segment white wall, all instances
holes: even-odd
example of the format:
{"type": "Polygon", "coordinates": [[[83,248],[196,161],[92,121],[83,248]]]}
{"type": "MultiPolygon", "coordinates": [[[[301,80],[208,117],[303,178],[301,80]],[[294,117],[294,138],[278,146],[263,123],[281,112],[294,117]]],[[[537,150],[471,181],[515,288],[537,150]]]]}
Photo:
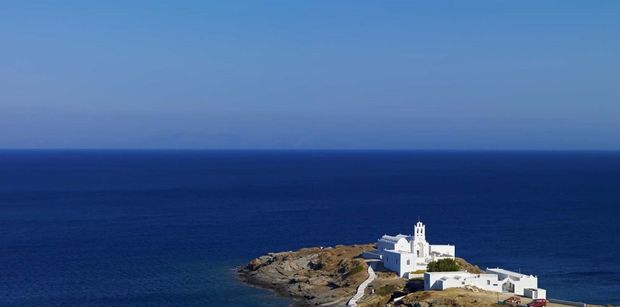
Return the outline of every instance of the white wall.
{"type": "Polygon", "coordinates": [[[415,254],[409,253],[405,253],[401,254],[401,265],[400,270],[401,274],[399,274],[401,277],[408,273],[417,271],[416,270],[416,258],[415,254]]]}
{"type": "Polygon", "coordinates": [[[387,250],[384,253],[382,262],[384,266],[388,269],[397,273],[399,277],[404,277],[407,273],[415,271],[415,262],[416,258],[414,254],[406,252],[404,253],[400,253],[395,251],[387,250]]]}
{"type": "Polygon", "coordinates": [[[396,243],[388,242],[384,241],[380,239],[377,242],[377,250],[379,254],[383,255],[385,250],[409,251],[410,251],[410,246],[408,242],[405,238],[400,238],[396,243]]]}
{"type": "Polygon", "coordinates": [[[392,271],[396,272],[399,276],[399,277],[403,277],[400,273],[400,254],[393,251],[387,250],[383,252],[382,264],[383,262],[384,267],[392,271]]]}
{"type": "Polygon", "coordinates": [[[463,271],[457,272],[426,272],[424,275],[424,280],[425,290],[443,290],[447,288],[446,285],[453,283],[451,281],[447,284],[441,279],[445,277],[448,280],[454,279],[456,276],[465,277],[469,277],[474,275],[463,271]]]}
{"type": "Polygon", "coordinates": [[[502,284],[498,280],[498,276],[495,274],[477,274],[476,276],[470,277],[465,280],[465,285],[474,286],[481,289],[488,291],[498,292],[502,292],[502,284]]]}
{"type": "Polygon", "coordinates": [[[544,289],[539,288],[535,289],[537,290],[537,297],[535,298],[541,299],[545,299],[547,298],[546,294],[546,290],[544,289]]]}
{"type": "Polygon", "coordinates": [[[383,255],[385,250],[393,250],[395,245],[395,244],[387,242],[380,240],[378,240],[376,246],[377,244],[377,252],[381,255],[383,255]]]}
{"type": "Polygon", "coordinates": [[[410,245],[408,241],[406,239],[402,238],[398,240],[398,241],[395,245],[394,249],[398,251],[401,251],[410,252],[410,245]]]}
{"type": "Polygon", "coordinates": [[[538,288],[537,277],[532,275],[527,275],[519,273],[508,271],[502,269],[496,268],[498,269],[487,269],[487,272],[493,274],[497,274],[500,280],[506,280],[505,283],[511,283],[514,285],[514,289],[513,293],[519,295],[525,295],[525,289],[534,289],[538,288]]]}
{"type": "Polygon", "coordinates": [[[444,290],[450,288],[459,288],[464,287],[463,282],[463,280],[450,278],[450,279],[443,280],[439,280],[437,283],[441,289],[442,290],[444,290]]]}
{"type": "Polygon", "coordinates": [[[424,276],[424,284],[425,290],[444,290],[450,288],[461,288],[467,286],[473,286],[487,291],[502,292],[502,285],[498,280],[498,276],[495,274],[474,274],[462,271],[457,272],[427,272],[424,276]]]}
{"type": "Polygon", "coordinates": [[[455,255],[455,246],[453,245],[430,245],[430,252],[432,253],[436,252],[437,253],[450,255],[454,257],[455,255]]]}
{"type": "Polygon", "coordinates": [[[514,293],[518,295],[524,295],[524,291],[529,288],[533,289],[537,288],[537,278],[533,276],[525,276],[516,281],[513,281],[514,287],[515,285],[515,289],[514,293]]]}
{"type": "Polygon", "coordinates": [[[417,242],[411,241],[411,252],[412,252],[421,258],[425,258],[429,256],[430,252],[430,245],[426,242],[417,242]]]}
{"type": "Polygon", "coordinates": [[[546,291],[547,290],[538,288],[536,289],[525,289],[524,292],[524,296],[534,299],[546,299],[546,291]]]}

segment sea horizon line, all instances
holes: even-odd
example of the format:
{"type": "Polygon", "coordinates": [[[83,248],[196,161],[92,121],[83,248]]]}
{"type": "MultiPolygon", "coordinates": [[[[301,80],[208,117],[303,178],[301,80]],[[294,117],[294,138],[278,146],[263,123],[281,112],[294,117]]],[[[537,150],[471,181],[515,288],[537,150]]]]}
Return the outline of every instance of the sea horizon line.
{"type": "Polygon", "coordinates": [[[352,149],[328,148],[324,149],[312,148],[305,149],[297,148],[200,148],[0,148],[0,152],[99,152],[413,152],[428,153],[432,152],[479,153],[514,153],[516,152],[563,153],[620,153],[620,149],[401,149],[391,148],[383,149],[361,148],[352,149]]]}

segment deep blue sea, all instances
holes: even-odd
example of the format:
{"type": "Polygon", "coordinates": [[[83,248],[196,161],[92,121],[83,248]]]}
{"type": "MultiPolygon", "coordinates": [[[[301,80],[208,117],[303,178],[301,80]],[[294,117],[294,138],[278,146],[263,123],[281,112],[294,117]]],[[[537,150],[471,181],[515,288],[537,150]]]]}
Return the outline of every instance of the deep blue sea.
{"type": "Polygon", "coordinates": [[[297,249],[301,247],[373,242],[382,234],[410,233],[419,216],[427,226],[427,239],[432,243],[455,243],[457,255],[481,266],[497,266],[538,275],[540,286],[546,288],[550,297],[620,305],[620,152],[529,152],[235,151],[0,151],[0,306],[287,306],[287,302],[266,291],[243,285],[234,279],[233,268],[267,252],[297,249]]]}

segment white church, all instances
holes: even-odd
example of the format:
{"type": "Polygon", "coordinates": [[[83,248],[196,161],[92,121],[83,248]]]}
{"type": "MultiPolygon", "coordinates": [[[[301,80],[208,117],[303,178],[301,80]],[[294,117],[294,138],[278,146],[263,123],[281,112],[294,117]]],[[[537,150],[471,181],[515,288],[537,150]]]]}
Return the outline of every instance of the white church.
{"type": "Polygon", "coordinates": [[[426,241],[425,232],[425,226],[422,222],[418,221],[415,226],[413,235],[405,235],[399,234],[395,236],[383,235],[377,242],[377,252],[382,262],[384,267],[395,272],[401,277],[405,277],[413,272],[427,269],[428,263],[441,259],[447,258],[454,259],[455,255],[455,245],[431,245],[426,241]]]}
{"type": "MultiPolygon", "coordinates": [[[[368,253],[368,257],[379,258],[385,268],[397,273],[399,277],[410,278],[413,272],[427,270],[427,265],[431,262],[446,258],[455,259],[455,245],[431,245],[426,241],[424,224],[419,221],[415,225],[413,235],[399,234],[395,236],[383,235],[377,242],[377,253],[368,253]]],[[[486,272],[481,274],[470,273],[465,271],[451,272],[424,272],[424,290],[444,290],[450,288],[476,288],[487,291],[512,293],[536,299],[546,298],[546,290],[538,287],[538,278],[533,275],[529,275],[513,272],[499,268],[487,268],[486,272]]]]}

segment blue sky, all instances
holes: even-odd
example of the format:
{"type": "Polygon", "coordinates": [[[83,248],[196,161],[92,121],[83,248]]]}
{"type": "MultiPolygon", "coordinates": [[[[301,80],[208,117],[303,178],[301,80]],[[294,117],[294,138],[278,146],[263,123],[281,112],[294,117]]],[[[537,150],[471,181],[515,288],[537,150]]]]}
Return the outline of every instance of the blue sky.
{"type": "Polygon", "coordinates": [[[0,148],[73,148],[364,149],[585,149],[620,150],[620,1],[258,1],[151,1],[3,1],[0,6],[0,148]]]}

